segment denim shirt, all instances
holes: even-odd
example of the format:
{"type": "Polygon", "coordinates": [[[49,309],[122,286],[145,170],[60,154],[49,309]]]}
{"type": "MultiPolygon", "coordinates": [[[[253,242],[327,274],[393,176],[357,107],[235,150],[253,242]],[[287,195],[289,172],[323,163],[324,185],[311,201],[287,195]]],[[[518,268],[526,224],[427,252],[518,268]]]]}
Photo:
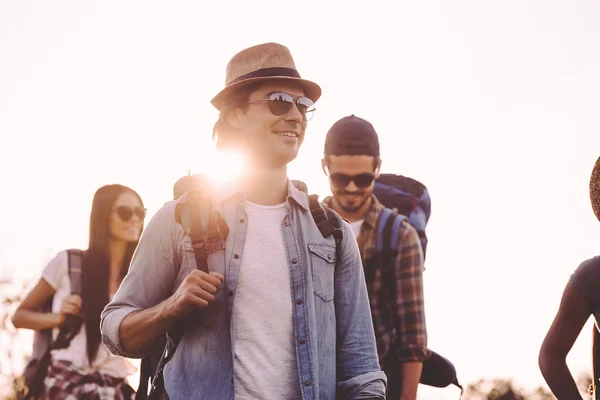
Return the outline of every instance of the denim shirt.
{"type": "MultiPolygon", "coordinates": [[[[281,225],[291,282],[295,344],[298,364],[298,382],[304,400],[363,399],[385,399],[386,376],[379,367],[376,345],[360,253],[350,227],[344,221],[340,263],[336,263],[335,243],[332,237],[324,238],[314,222],[309,208],[307,195],[289,183],[287,200],[290,210],[281,225]]],[[[225,279],[215,296],[214,302],[196,314],[197,318],[188,326],[171,361],[167,365],[164,372],[166,390],[171,400],[198,398],[211,400],[234,399],[234,382],[235,320],[232,316],[247,223],[243,194],[215,194],[215,205],[228,224],[230,231],[225,243],[225,249],[211,253],[208,258],[209,270],[223,274],[225,279]]],[[[101,314],[102,343],[114,354],[137,359],[146,355],[127,353],[120,342],[119,327],[124,318],[132,312],[153,307],[171,296],[189,273],[197,268],[190,238],[175,220],[176,201],[169,201],[158,211],[142,234],[128,273],[115,296],[101,314]]]]}

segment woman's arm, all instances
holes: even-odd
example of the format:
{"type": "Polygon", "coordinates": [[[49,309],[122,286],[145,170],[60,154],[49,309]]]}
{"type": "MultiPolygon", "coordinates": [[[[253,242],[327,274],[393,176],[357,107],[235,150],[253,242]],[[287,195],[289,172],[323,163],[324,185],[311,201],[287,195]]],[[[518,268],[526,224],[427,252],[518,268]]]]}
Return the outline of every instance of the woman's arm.
{"type": "Polygon", "coordinates": [[[54,295],[55,290],[44,278],[40,278],[36,285],[21,303],[12,317],[11,321],[16,328],[23,328],[36,330],[40,330],[57,327],[64,321],[64,314],[60,314],[43,312],[37,311],[54,295]]]}
{"type": "Polygon", "coordinates": [[[565,287],[557,314],[545,337],[539,353],[539,366],[543,376],[553,393],[560,399],[582,399],[575,382],[566,364],[566,357],[586,322],[591,314],[591,310],[588,304],[570,281],[565,287]]]}

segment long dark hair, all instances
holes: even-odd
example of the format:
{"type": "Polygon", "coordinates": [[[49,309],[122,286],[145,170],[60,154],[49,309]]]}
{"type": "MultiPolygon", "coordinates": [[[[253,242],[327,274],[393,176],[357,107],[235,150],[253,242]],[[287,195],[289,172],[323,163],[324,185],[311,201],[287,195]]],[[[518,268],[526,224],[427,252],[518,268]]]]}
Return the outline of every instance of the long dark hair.
{"type": "MultiPolygon", "coordinates": [[[[129,192],[135,195],[143,206],[142,198],[133,189],[117,184],[105,185],[97,190],[94,196],[90,218],[90,229],[88,249],[85,253],[82,288],[82,309],[86,331],[88,360],[90,365],[95,358],[101,341],[100,324],[100,314],[109,301],[110,252],[109,247],[110,233],[109,226],[110,216],[115,202],[122,193],[129,192]]],[[[137,245],[137,242],[128,243],[120,274],[121,280],[125,277],[135,249],[137,245]]]]}

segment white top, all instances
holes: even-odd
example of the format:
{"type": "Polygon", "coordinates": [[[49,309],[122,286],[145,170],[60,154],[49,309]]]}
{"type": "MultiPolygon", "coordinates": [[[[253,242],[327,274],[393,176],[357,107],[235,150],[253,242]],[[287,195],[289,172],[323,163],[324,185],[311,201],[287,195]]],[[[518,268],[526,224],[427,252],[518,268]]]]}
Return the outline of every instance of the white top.
{"type": "MultiPolygon", "coordinates": [[[[87,343],[84,324],[83,323],[81,329],[72,340],[68,348],[55,350],[52,351],[52,358],[58,360],[65,360],[70,362],[83,373],[96,371],[119,378],[124,378],[135,373],[137,369],[127,359],[110,354],[102,344],[100,343],[96,357],[90,368],[87,355],[87,343]]],[[[53,313],[59,313],[63,299],[71,294],[71,286],[68,271],[68,251],[62,251],[55,256],[45,268],[42,274],[42,278],[50,284],[56,291],[53,299],[52,310],[53,313]]],[[[58,328],[53,330],[53,336],[55,339],[58,333],[58,328]]]]}
{"type": "Polygon", "coordinates": [[[356,238],[358,238],[364,219],[363,219],[352,222],[349,223],[349,224],[356,238]]]}
{"type": "Polygon", "coordinates": [[[246,201],[247,221],[248,225],[243,251],[233,310],[235,333],[234,373],[235,377],[235,399],[292,400],[301,399],[300,387],[296,356],[290,275],[283,239],[283,219],[289,211],[287,203],[274,206],[260,206],[246,201]]]}

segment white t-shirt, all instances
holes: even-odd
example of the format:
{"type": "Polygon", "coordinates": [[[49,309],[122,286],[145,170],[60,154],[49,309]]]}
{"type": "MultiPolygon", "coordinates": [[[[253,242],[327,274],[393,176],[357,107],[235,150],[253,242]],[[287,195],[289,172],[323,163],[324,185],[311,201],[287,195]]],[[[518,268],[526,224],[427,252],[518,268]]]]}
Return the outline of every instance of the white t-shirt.
{"type": "Polygon", "coordinates": [[[355,236],[355,238],[358,238],[364,219],[363,219],[352,222],[349,223],[349,224],[355,236]]]}
{"type": "MultiPolygon", "coordinates": [[[[88,363],[85,325],[82,323],[82,327],[72,340],[68,348],[55,350],[52,351],[52,358],[58,360],[65,360],[70,362],[83,373],[96,371],[119,378],[124,378],[136,372],[135,366],[126,359],[109,353],[104,346],[100,343],[98,351],[95,359],[91,366],[88,363]]],[[[71,294],[71,286],[68,271],[68,251],[62,251],[56,255],[45,268],[42,274],[42,278],[50,284],[56,291],[53,299],[52,312],[59,313],[63,299],[71,294]]],[[[55,338],[58,333],[58,329],[53,329],[53,337],[55,338]]]]}
{"type": "Polygon", "coordinates": [[[276,206],[260,206],[246,201],[246,207],[248,223],[233,309],[235,332],[234,372],[235,378],[235,399],[292,400],[300,400],[301,396],[294,338],[294,329],[290,275],[283,239],[282,222],[289,210],[287,203],[276,206]]]}

